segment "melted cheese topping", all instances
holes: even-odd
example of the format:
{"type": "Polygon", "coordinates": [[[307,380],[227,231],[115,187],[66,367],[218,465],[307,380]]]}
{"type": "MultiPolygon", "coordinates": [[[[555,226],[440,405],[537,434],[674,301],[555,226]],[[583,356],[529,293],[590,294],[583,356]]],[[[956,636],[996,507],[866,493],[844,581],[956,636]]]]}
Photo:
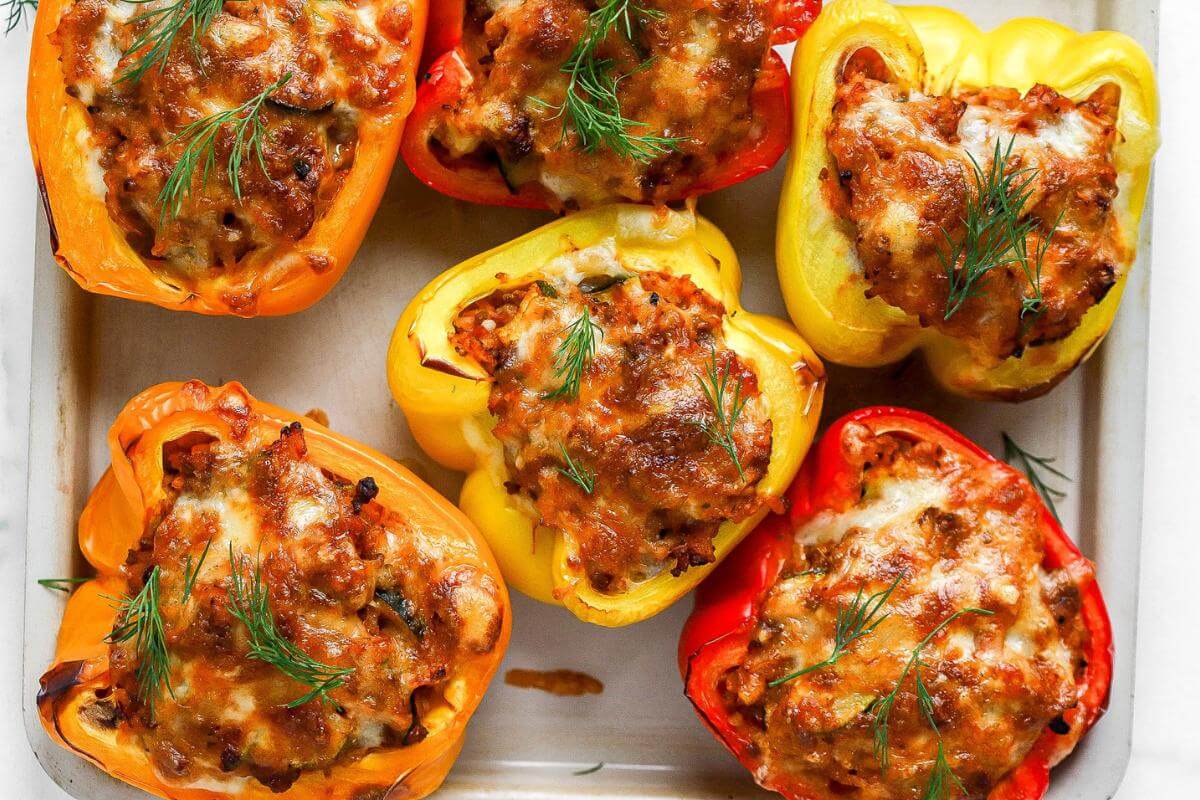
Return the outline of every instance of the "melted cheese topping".
{"type": "Polygon", "coordinates": [[[211,788],[257,781],[278,792],[287,789],[304,771],[323,770],[381,747],[406,747],[421,741],[449,703],[443,695],[462,662],[495,648],[502,625],[499,588],[483,567],[472,543],[416,527],[370,502],[375,490],[368,481],[354,486],[329,476],[306,458],[303,433],[294,425],[272,446],[254,454],[228,442],[189,446],[169,456],[168,503],[126,565],[125,573],[134,592],[153,567],[159,569],[160,607],[168,649],[171,692],[157,691],[152,713],[138,679],[143,657],[132,640],[110,647],[117,708],[168,785],[211,788]],[[231,613],[231,563],[237,563],[247,592],[257,570],[269,595],[271,625],[306,656],[333,669],[349,669],[341,684],[328,690],[329,703],[316,699],[291,707],[314,686],[291,678],[273,664],[253,656],[247,627],[231,613]],[[194,587],[185,603],[184,586],[194,570],[194,587]]]}
{"type": "Polygon", "coordinates": [[[598,57],[612,61],[622,116],[639,124],[629,126],[630,135],[676,138],[680,140],[669,152],[653,153],[641,162],[609,151],[607,145],[581,152],[575,131],[558,111],[566,98],[568,79],[561,69],[584,32],[587,16],[596,6],[583,0],[493,0],[469,3],[463,46],[473,78],[468,95],[442,110],[434,135],[451,162],[458,159],[497,161],[509,185],[539,184],[559,208],[572,209],[616,200],[655,201],[683,198],[690,186],[707,175],[760,134],[750,100],[759,75],[769,57],[772,4],[766,0],[715,1],[646,0],[638,4],[647,14],[631,13],[634,42],[624,37],[620,23],[598,50],[598,57]]]}
{"type": "MultiPolygon", "coordinates": [[[[128,77],[147,49],[130,52],[138,37],[151,29],[147,16],[170,11],[171,0],[132,3],[127,0],[78,0],[66,10],[57,30],[68,91],[87,107],[91,138],[85,143],[104,178],[90,183],[134,248],[155,267],[170,271],[174,279],[202,280],[213,267],[234,269],[251,254],[298,241],[327,210],[352,164],[362,115],[386,115],[412,78],[404,70],[411,20],[408,2],[293,2],[285,0],[227,3],[193,44],[191,25],[184,24],[164,61],[151,67],[136,80],[128,77]],[[163,214],[159,195],[191,139],[177,136],[186,126],[212,114],[234,110],[287,74],[291,76],[261,110],[265,127],[262,164],[255,153],[246,154],[239,175],[241,197],[236,196],[224,173],[234,145],[231,134],[217,138],[215,166],[206,182],[197,174],[178,215],[163,214]]],[[[165,25],[170,13],[153,18],[165,25]]]]}
{"type": "MultiPolygon", "coordinates": [[[[1116,104],[1112,87],[1104,87],[1078,105],[1045,86],[1036,86],[1023,97],[1013,90],[994,87],[948,96],[927,95],[855,70],[853,59],[838,93],[827,141],[837,169],[826,172],[828,195],[836,210],[857,228],[856,245],[869,296],[878,296],[921,321],[967,343],[979,360],[989,364],[1069,335],[1123,274],[1130,260],[1114,211],[1118,190],[1114,159],[1116,104]],[[982,272],[962,306],[952,297],[946,264],[963,271],[966,257],[955,249],[967,236],[964,220],[968,201],[979,196],[976,165],[985,177],[993,172],[998,147],[1011,180],[1009,197],[1027,193],[1019,218],[1031,227],[1020,240],[1027,253],[1022,262],[1011,247],[1001,256],[981,261],[982,272]]],[[[973,252],[985,252],[986,241],[973,252]]],[[[954,285],[965,285],[962,273],[954,285]]]]}
{"type": "Polygon", "coordinates": [[[1022,759],[1049,722],[1077,701],[1084,637],[1075,588],[1066,573],[1043,569],[1039,500],[1028,485],[1004,465],[971,466],[936,446],[851,426],[844,438],[847,459],[861,471],[861,499],[844,511],[823,511],[796,530],[794,556],[780,580],[768,591],[746,663],[728,674],[728,701],[761,753],[761,779],[791,775],[814,789],[812,797],[881,800],[922,797],[932,776],[939,734],[950,766],[971,797],[982,797],[1022,759]],[[825,661],[834,649],[837,614],[862,599],[897,584],[880,610],[888,615],[879,626],[850,645],[835,664],[821,667],[771,688],[768,682],[825,661]],[[888,719],[889,768],[882,770],[875,748],[875,704],[897,691],[888,719]],[[964,612],[924,646],[916,672],[904,670],[918,644],[957,612],[964,612]],[[920,709],[916,681],[919,676],[931,699],[936,732],[920,709]]]}
{"type": "Polygon", "coordinates": [[[464,308],[455,321],[454,343],[460,354],[476,359],[494,379],[488,404],[497,421],[493,433],[501,443],[511,489],[541,522],[564,534],[594,589],[617,594],[669,568],[673,575],[714,560],[713,538],[723,521],[746,519],[762,505],[755,487],[767,471],[771,450],[771,421],[753,369],[724,344],[721,306],[685,277],[621,273],[610,244],[575,252],[539,283],[500,292],[464,308]],[[586,311],[594,327],[594,355],[586,361],[576,396],[555,396],[565,380],[564,340],[586,311]],[[732,414],[735,390],[741,407],[732,428],[738,461],[709,434],[719,424],[701,378],[716,359],[717,375],[728,373],[722,411],[732,414]]]}

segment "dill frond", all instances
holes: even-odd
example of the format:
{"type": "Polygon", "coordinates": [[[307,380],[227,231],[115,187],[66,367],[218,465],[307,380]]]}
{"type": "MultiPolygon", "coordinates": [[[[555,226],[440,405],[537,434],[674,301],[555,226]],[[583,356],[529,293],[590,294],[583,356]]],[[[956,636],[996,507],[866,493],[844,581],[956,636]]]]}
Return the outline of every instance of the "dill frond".
{"type": "Polygon", "coordinates": [[[313,658],[281,634],[276,625],[270,603],[268,587],[262,576],[261,566],[257,564],[248,579],[243,574],[243,558],[236,558],[231,543],[229,553],[231,572],[231,580],[228,592],[228,607],[231,615],[246,627],[249,637],[249,657],[272,666],[288,678],[311,688],[309,692],[288,704],[287,708],[295,708],[315,699],[320,699],[322,703],[330,703],[329,692],[343,685],[346,677],[354,672],[354,668],[341,668],[325,664],[313,658]]]}
{"type": "Polygon", "coordinates": [[[562,384],[556,389],[543,395],[543,399],[570,399],[578,396],[583,375],[594,356],[598,345],[597,336],[603,339],[603,329],[592,320],[586,305],[581,315],[564,330],[565,337],[555,350],[554,357],[555,377],[562,380],[562,384]]]}
{"type": "Polygon", "coordinates": [[[185,606],[190,597],[201,568],[207,558],[213,539],[211,536],[206,543],[201,553],[199,558],[194,565],[190,553],[186,559],[184,573],[184,586],[180,604],[185,606]]]}
{"type": "Polygon", "coordinates": [[[72,592],[75,586],[81,584],[85,583],[91,578],[79,577],[73,577],[71,578],[47,578],[37,579],[36,583],[41,586],[57,591],[68,593],[72,592]]]}
{"type": "Polygon", "coordinates": [[[0,4],[6,11],[6,16],[4,34],[7,36],[26,20],[26,14],[31,12],[36,13],[38,6],[38,0],[3,0],[0,4]]]}
{"type": "Polygon", "coordinates": [[[959,618],[968,614],[991,616],[994,612],[974,607],[969,607],[955,612],[940,623],[917,644],[888,695],[873,702],[868,709],[873,716],[872,722],[874,753],[883,771],[888,769],[890,760],[889,731],[890,713],[897,699],[900,690],[909,674],[913,674],[916,685],[919,709],[938,737],[940,749],[940,734],[933,716],[933,701],[921,676],[921,669],[925,666],[921,661],[921,655],[926,646],[939,634],[959,618]]]}
{"type": "Polygon", "coordinates": [[[1071,482],[1071,478],[1053,466],[1055,458],[1037,456],[1019,446],[1007,432],[1001,432],[1004,449],[1003,457],[1006,462],[1022,471],[1039,494],[1056,520],[1061,521],[1054,501],[1066,498],[1066,492],[1047,484],[1040,471],[1044,470],[1060,480],[1071,482]]]}
{"type": "Polygon", "coordinates": [[[234,141],[226,167],[226,176],[236,198],[241,199],[240,171],[246,158],[255,158],[264,175],[268,173],[263,153],[263,142],[267,132],[261,115],[262,107],[269,95],[284,86],[291,78],[290,71],[261,92],[235,108],[215,113],[188,124],[170,139],[170,143],[186,141],[186,145],[157,198],[162,220],[178,216],[184,197],[190,192],[197,168],[201,168],[201,181],[206,182],[212,169],[216,166],[216,143],[221,130],[227,126],[231,127],[234,141]]]}
{"type": "Polygon", "coordinates": [[[890,614],[880,612],[905,575],[901,574],[885,589],[864,598],[865,587],[860,587],[849,607],[839,604],[835,622],[834,644],[829,656],[822,661],[798,670],[783,677],[768,682],[768,687],[774,687],[809,673],[835,664],[856,641],[872,633],[890,614]]]}
{"type": "MultiPolygon", "coordinates": [[[[186,27],[190,30],[190,41],[193,48],[198,48],[200,40],[223,8],[223,0],[177,0],[173,3],[151,9],[133,17],[128,24],[132,26],[146,25],[122,57],[136,56],[132,64],[117,77],[117,82],[131,81],[137,82],[152,68],[163,69],[178,37],[186,27]]],[[[123,0],[138,5],[153,2],[153,0],[123,0]]]]}
{"type": "Polygon", "coordinates": [[[733,388],[732,396],[727,404],[726,399],[729,394],[730,374],[732,358],[726,360],[723,366],[718,364],[715,347],[713,347],[703,374],[697,376],[703,391],[714,411],[715,424],[701,423],[702,428],[712,443],[722,448],[729,456],[736,468],[740,479],[745,479],[744,470],[740,460],[734,435],[736,424],[748,400],[742,393],[742,382],[740,376],[733,388]]]}
{"type": "MultiPolygon", "coordinates": [[[[645,8],[631,0],[601,0],[600,5],[589,15],[583,35],[560,70],[569,77],[563,104],[555,106],[535,97],[528,98],[534,103],[555,112],[549,119],[563,119],[560,144],[566,139],[568,126],[575,131],[580,149],[591,154],[603,147],[624,158],[644,163],[673,150],[684,138],[634,133],[634,129],[647,127],[645,123],[628,118],[622,113],[618,90],[620,81],[625,77],[614,74],[615,65],[612,60],[599,58],[597,53],[604,40],[616,29],[631,43],[635,35],[635,21],[661,18],[662,12],[645,8]]],[[[645,61],[637,69],[645,69],[651,62],[645,61]]]]}
{"type": "MultiPolygon", "coordinates": [[[[937,251],[949,284],[944,320],[949,320],[967,300],[980,294],[989,272],[996,268],[1018,262],[1028,271],[1028,258],[1023,258],[1026,236],[1036,224],[1035,220],[1023,218],[1023,208],[1032,195],[1037,172],[1031,168],[1010,169],[1008,165],[1015,143],[1014,135],[1004,149],[997,138],[991,166],[986,174],[971,153],[966,154],[971,161],[975,192],[969,193],[963,218],[964,234],[962,241],[955,242],[948,232],[943,230],[947,251],[937,251]]],[[[1040,276],[1035,291],[1040,302],[1040,276]]]]}
{"type": "Polygon", "coordinates": [[[578,485],[584,492],[590,495],[593,493],[595,484],[595,473],[572,459],[565,446],[560,441],[559,448],[566,468],[557,467],[558,471],[578,485]]]}
{"type": "Polygon", "coordinates": [[[125,643],[132,640],[138,663],[135,675],[138,686],[138,697],[147,707],[153,720],[157,699],[163,687],[174,697],[170,681],[170,664],[164,625],[160,605],[160,570],[156,565],[150,572],[141,590],[135,595],[116,598],[118,613],[114,626],[104,641],[109,644],[125,643]]]}

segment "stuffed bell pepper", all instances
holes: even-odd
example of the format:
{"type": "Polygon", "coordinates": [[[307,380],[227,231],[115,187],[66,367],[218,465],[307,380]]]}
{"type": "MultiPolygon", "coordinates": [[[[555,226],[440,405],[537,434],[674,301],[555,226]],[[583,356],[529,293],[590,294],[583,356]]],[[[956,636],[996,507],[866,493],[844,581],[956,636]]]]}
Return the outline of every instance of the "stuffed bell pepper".
{"type": "Polygon", "coordinates": [[[54,740],[126,783],[170,800],[246,800],[271,798],[355,800],[370,797],[423,797],[439,786],[461,748],[465,728],[508,644],[510,614],[506,590],[485,543],[457,510],[401,466],[308,420],[256,400],[235,382],[215,389],[197,382],[157,385],[132,399],[108,434],[113,463],[95,489],[79,521],[79,546],[98,574],[72,594],[65,612],[54,663],[43,677],[37,705],[44,728],[54,740]]]}
{"type": "Polygon", "coordinates": [[[774,505],[798,468],[814,434],[825,387],[822,364],[788,324],[744,311],[739,304],[740,273],[736,256],[719,230],[689,213],[636,205],[612,205],[574,214],[452,268],[421,290],[398,322],[387,357],[390,387],[419,445],[439,463],[468,472],[459,505],[487,537],[509,584],[542,601],[564,605],[580,619],[606,626],[626,625],[657,614],[693,587],[774,505]]]}
{"type": "Polygon", "coordinates": [[[880,0],[833,0],[798,47],[793,65],[794,139],[778,222],[778,270],[790,314],[817,351],[828,360],[855,366],[883,365],[922,349],[938,381],[957,394],[1017,401],[1047,392],[1093,351],[1110,328],[1135,255],[1156,138],[1157,100],[1152,64],[1134,40],[1112,31],[1080,34],[1046,20],[1020,18],[985,34],[956,12],[928,7],[898,9],[880,0]]]}
{"type": "Polygon", "coordinates": [[[790,491],[788,513],[767,518],[700,588],[678,651],[688,696],[710,731],[751,771],[759,784],[792,800],[936,798],[947,797],[1036,800],[1047,790],[1050,768],[1066,757],[1105,710],[1112,673],[1111,627],[1092,569],[1025,478],[957,433],[922,413],[875,406],[837,420],[813,450],[790,491]]]}
{"type": "Polygon", "coordinates": [[[620,200],[660,203],[678,201],[736,183],[771,168],[788,146],[790,119],[786,68],[771,46],[798,37],[820,10],[820,0],[522,0],[501,3],[482,0],[447,0],[435,6],[426,43],[428,69],[401,149],[412,173],[431,187],[456,198],[478,203],[569,210],[620,200]]]}
{"type": "Polygon", "coordinates": [[[42,0],[34,30],[27,111],[31,145],[57,261],[83,289],[206,314],[279,315],[303,309],[324,295],[343,274],[359,245],[386,186],[415,92],[417,62],[425,28],[427,0],[376,0],[319,2],[188,0],[158,3],[124,0],[42,0]]]}

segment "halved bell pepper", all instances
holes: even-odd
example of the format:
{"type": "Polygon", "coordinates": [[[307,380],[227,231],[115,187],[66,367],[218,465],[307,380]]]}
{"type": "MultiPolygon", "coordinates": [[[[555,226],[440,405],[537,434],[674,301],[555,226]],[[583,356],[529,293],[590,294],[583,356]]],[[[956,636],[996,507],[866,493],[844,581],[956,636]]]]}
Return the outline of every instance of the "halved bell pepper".
{"type": "Polygon", "coordinates": [[[802,333],[825,359],[861,368],[891,363],[922,349],[937,380],[956,393],[985,398],[1021,400],[1047,392],[1093,352],[1110,328],[1125,285],[1125,277],[1087,314],[1077,329],[1061,341],[1032,347],[996,365],[976,362],[963,344],[919,323],[882,299],[863,294],[868,285],[858,266],[853,227],[841,219],[826,198],[820,175],[836,168],[826,145],[839,74],[848,56],[865,47],[876,50],[899,85],[939,94],[994,84],[1026,91],[1036,83],[1046,84],[1078,102],[1110,82],[1120,88],[1115,161],[1120,187],[1115,211],[1129,257],[1135,252],[1153,155],[1157,146],[1157,100],[1153,69],[1145,53],[1130,37],[1114,32],[1079,33],[1044,19],[1018,19],[985,34],[957,12],[931,7],[896,8],[881,0],[834,0],[798,45],[792,67],[794,117],[792,157],[788,166],[778,218],[777,268],[789,312],[802,333]]]}
{"type": "Polygon", "coordinates": [[[43,676],[36,704],[43,726],[52,739],[122,781],[169,800],[264,800],[275,797],[303,800],[348,800],[385,796],[424,797],[440,785],[462,747],[465,727],[503,656],[510,635],[511,611],[501,578],[485,542],[457,509],[401,465],[307,418],[257,400],[236,382],[215,388],[195,381],[154,385],[128,402],[107,434],[112,463],[96,485],[79,519],[78,536],[81,551],[98,574],[71,595],[62,621],[54,662],[43,676]],[[326,772],[304,772],[286,792],[278,793],[255,781],[235,782],[228,791],[172,785],[162,780],[124,724],[89,711],[97,699],[112,694],[108,637],[117,615],[112,598],[127,593],[120,568],[167,496],[164,484],[164,446],[195,433],[259,449],[278,439],[281,428],[302,419],[309,460],[331,474],[354,482],[367,475],[376,479],[378,504],[422,527],[452,535],[476,554],[471,564],[491,574],[500,590],[503,624],[495,648],[462,662],[449,678],[438,704],[423,715],[428,737],[411,746],[378,748],[357,761],[337,764],[326,772]]]}
{"type": "MultiPolygon", "coordinates": [[[[757,490],[767,498],[777,498],[796,472],[815,433],[823,398],[823,365],[790,325],[773,318],[747,312],[739,306],[740,270],[730,243],[711,223],[690,213],[621,203],[576,213],[464,262],[442,274],[422,290],[403,313],[393,334],[388,355],[388,381],[418,443],[430,456],[447,467],[468,472],[458,504],[489,540],[510,585],[543,602],[564,605],[580,619],[606,626],[627,625],[661,612],[693,587],[712,569],[713,564],[691,568],[675,578],[665,571],[616,596],[594,590],[561,533],[541,525],[519,507],[506,487],[507,473],[500,443],[491,433],[495,421],[488,411],[490,378],[478,364],[456,352],[449,339],[454,318],[462,308],[505,287],[521,286],[568,269],[562,255],[597,244],[611,243],[624,269],[684,275],[725,306],[723,330],[726,344],[755,370],[773,427],[770,464],[757,490]]],[[[715,561],[720,562],[766,513],[765,507],[741,523],[722,523],[715,538],[715,561]]]]}
{"type": "MultiPolygon", "coordinates": [[[[917,440],[935,443],[970,464],[993,465],[1001,462],[961,434],[927,415],[901,408],[879,406],[854,411],[834,422],[811,452],[787,495],[788,512],[768,517],[697,591],[695,608],[681,634],[678,655],[686,693],[704,724],[755,776],[761,785],[791,800],[803,800],[822,795],[787,775],[763,775],[761,759],[747,733],[731,718],[720,690],[726,673],[744,661],[756,627],[764,597],[780,577],[795,547],[794,531],[821,512],[846,510],[859,500],[859,473],[847,465],[843,439],[848,427],[866,426],[874,434],[897,432],[917,440]]],[[[1051,512],[1043,504],[1040,519],[1045,550],[1043,564],[1048,569],[1064,569],[1078,587],[1083,624],[1089,635],[1077,704],[1063,715],[1070,732],[1044,731],[1023,761],[988,796],[989,800],[1038,800],[1048,788],[1050,769],[1069,754],[1082,736],[1106,710],[1113,670],[1112,629],[1092,564],[1082,555],[1051,512]]]]}
{"type": "Polygon", "coordinates": [[[428,12],[428,0],[409,0],[412,45],[404,52],[406,83],[393,104],[377,113],[361,113],[356,116],[357,140],[354,163],[327,210],[298,242],[268,253],[250,255],[234,270],[204,277],[188,287],[151,268],[111,219],[103,195],[94,188],[89,119],[85,103],[69,94],[60,62],[60,47],[55,31],[75,0],[42,0],[34,26],[27,97],[27,121],[32,155],[56,261],[86,291],[147,302],[166,308],[213,315],[270,316],[292,313],[306,308],[324,296],[342,276],[359,247],[384,192],[398,151],[404,122],[414,102],[417,64],[428,12]]]}
{"type": "MultiPolygon", "coordinates": [[[[526,184],[515,190],[511,188],[495,164],[462,160],[446,164],[431,145],[440,109],[455,103],[469,90],[474,80],[461,47],[466,0],[448,0],[435,6],[430,19],[422,64],[428,64],[401,147],[402,157],[414,175],[429,187],[457,199],[484,204],[543,209],[554,207],[549,192],[536,184],[526,184]]],[[[771,168],[787,148],[791,121],[786,68],[777,53],[772,52],[756,83],[751,103],[759,123],[760,135],[710,173],[701,176],[691,185],[681,185],[668,202],[680,201],[736,184],[771,168]]],[[[820,10],[822,0],[776,0],[773,44],[795,41],[813,21],[820,10]]]]}

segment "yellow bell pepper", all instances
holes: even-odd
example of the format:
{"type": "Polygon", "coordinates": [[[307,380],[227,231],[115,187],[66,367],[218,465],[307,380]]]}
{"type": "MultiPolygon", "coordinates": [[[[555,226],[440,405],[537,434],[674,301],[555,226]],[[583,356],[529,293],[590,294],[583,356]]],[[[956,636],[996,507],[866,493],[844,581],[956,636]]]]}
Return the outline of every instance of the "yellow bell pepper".
{"type": "MultiPolygon", "coordinates": [[[[490,377],[477,363],[458,354],[449,341],[453,321],[462,308],[499,290],[555,276],[568,269],[563,254],[602,243],[611,243],[623,267],[631,272],[653,271],[686,276],[725,306],[723,332],[727,345],[754,369],[773,425],[771,461],[757,489],[768,499],[779,498],[796,473],[814,435],[821,408],[825,381],[822,363],[791,326],[777,319],[747,312],[739,306],[740,270],[730,243],[711,223],[690,213],[634,205],[610,205],[571,215],[462,263],[437,277],[414,298],[395,327],[388,355],[389,385],[418,443],[433,458],[447,467],[468,472],[459,505],[489,541],[508,584],[539,600],[563,605],[582,620],[606,626],[626,625],[650,617],[672,604],[703,578],[716,564],[690,568],[676,578],[665,571],[618,595],[595,591],[561,532],[547,528],[517,504],[505,487],[507,472],[500,443],[491,433],[495,421],[488,411],[490,377]]],[[[768,503],[748,519],[721,524],[714,541],[716,562],[724,558],[767,512],[768,503]]]]}
{"type": "Polygon", "coordinates": [[[1028,347],[1021,356],[985,364],[971,355],[963,343],[929,327],[878,297],[868,298],[855,249],[854,233],[824,198],[821,171],[836,169],[826,144],[839,73],[848,56],[864,47],[877,51],[898,84],[936,95],[986,86],[1007,86],[1023,92],[1040,82],[1079,102],[1105,83],[1120,87],[1115,160],[1120,189],[1115,209],[1125,251],[1132,262],[1154,153],[1158,145],[1156,89],[1152,66],[1142,49],[1128,36],[1112,32],[1079,33],[1044,19],[1017,19],[985,34],[959,13],[932,7],[896,8],[881,0],[833,0],[797,47],[792,68],[794,109],[793,146],[779,212],[777,251],[779,277],[790,314],[804,337],[828,360],[861,368],[895,362],[915,350],[922,350],[937,380],[955,393],[984,398],[1020,400],[1048,391],[1093,352],[1110,328],[1125,285],[1129,263],[1123,264],[1117,284],[1069,336],[1057,342],[1028,347]]]}

